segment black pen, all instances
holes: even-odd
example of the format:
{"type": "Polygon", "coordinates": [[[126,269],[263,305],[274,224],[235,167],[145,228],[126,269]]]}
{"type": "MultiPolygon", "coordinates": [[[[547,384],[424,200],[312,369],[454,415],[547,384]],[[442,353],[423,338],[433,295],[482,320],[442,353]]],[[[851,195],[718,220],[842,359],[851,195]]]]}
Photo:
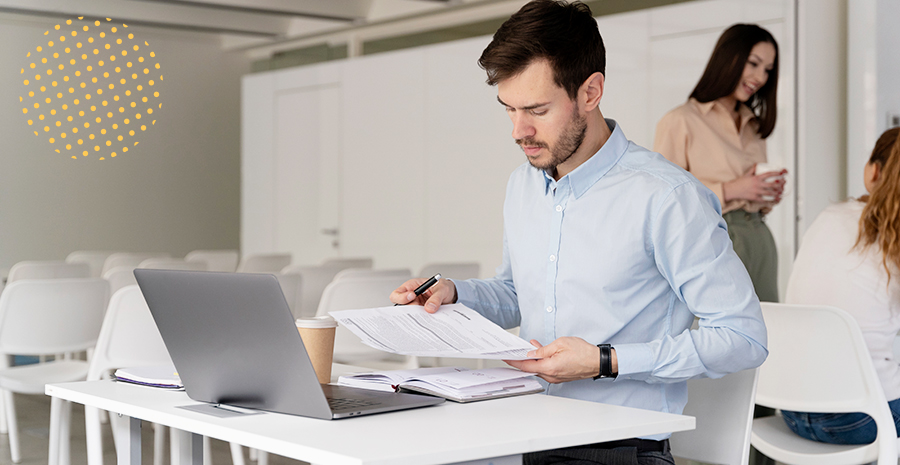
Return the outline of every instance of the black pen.
{"type": "MultiPolygon", "coordinates": [[[[413,291],[416,296],[419,296],[439,281],[442,277],[439,272],[429,279],[413,291]]],[[[395,303],[394,307],[395,306],[399,306],[399,303],[395,303]]]]}

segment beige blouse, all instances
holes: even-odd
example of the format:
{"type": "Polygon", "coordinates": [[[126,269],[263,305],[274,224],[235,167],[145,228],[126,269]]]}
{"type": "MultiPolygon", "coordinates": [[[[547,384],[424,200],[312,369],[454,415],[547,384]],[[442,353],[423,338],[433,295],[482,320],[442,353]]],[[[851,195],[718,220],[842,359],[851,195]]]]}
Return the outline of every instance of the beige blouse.
{"type": "Polygon", "coordinates": [[[691,98],[688,102],[670,111],[658,122],[653,149],[691,173],[718,196],[724,213],[739,209],[756,212],[767,206],[767,203],[738,199],[724,202],[723,184],[739,177],[750,171],[755,163],[766,163],[766,143],[757,133],[758,125],[751,110],[744,105],[740,106],[740,130],[738,131],[728,108],[719,100],[703,103],[691,98]]]}

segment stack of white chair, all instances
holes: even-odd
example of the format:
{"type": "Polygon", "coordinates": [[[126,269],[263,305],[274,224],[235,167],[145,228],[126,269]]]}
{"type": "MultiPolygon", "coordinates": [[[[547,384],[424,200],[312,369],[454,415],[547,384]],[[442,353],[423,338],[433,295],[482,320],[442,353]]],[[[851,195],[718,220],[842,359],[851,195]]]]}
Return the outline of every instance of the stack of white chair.
{"type": "Polygon", "coordinates": [[[151,258],[142,261],[136,268],[167,270],[205,271],[207,270],[207,263],[200,261],[188,261],[184,259],[170,258],[151,258]]]}
{"type": "Polygon", "coordinates": [[[24,279],[54,279],[77,278],[86,278],[91,277],[91,273],[90,266],[85,263],[69,263],[62,261],[22,261],[13,265],[9,272],[7,282],[10,283],[24,279]]]}
{"type": "MultiPolygon", "coordinates": [[[[21,459],[13,393],[44,395],[44,384],[84,380],[88,371],[88,361],[60,359],[47,363],[8,367],[6,355],[18,354],[37,355],[50,355],[88,350],[96,344],[108,298],[108,284],[99,278],[78,279],[22,280],[11,283],[0,296],[0,351],[4,356],[0,360],[4,366],[0,373],[0,385],[3,395],[12,461],[18,463],[21,459]]],[[[56,465],[60,456],[58,446],[68,448],[69,416],[69,403],[55,397],[51,404],[50,439],[50,465],[56,465]]]]}
{"type": "Polygon", "coordinates": [[[253,273],[275,273],[279,272],[290,264],[292,259],[291,254],[253,254],[243,257],[238,267],[236,272],[253,273]]]}
{"type": "Polygon", "coordinates": [[[103,266],[107,258],[115,252],[113,251],[95,251],[83,250],[81,251],[74,251],[67,256],[65,261],[68,263],[86,263],[90,268],[90,277],[102,277],[103,266]]]}
{"type": "Polygon", "coordinates": [[[358,257],[356,258],[332,258],[324,260],[321,266],[341,269],[352,268],[367,268],[371,269],[373,266],[373,259],[366,257],[358,257]]]}
{"type": "Polygon", "coordinates": [[[837,307],[762,303],[763,314],[768,330],[768,357],[760,369],[756,403],[771,408],[793,411],[828,413],[862,412],[872,417],[877,427],[876,442],[865,445],[839,445],[816,442],[799,437],[788,428],[781,414],[753,420],[751,443],[758,451],[778,462],[791,465],[861,465],[877,461],[878,465],[896,465],[898,457],[897,436],[893,418],[859,326],[851,315],[837,307]]]}
{"type": "Polygon", "coordinates": [[[167,253],[141,253],[119,252],[109,255],[105,261],[102,269],[101,276],[106,275],[111,269],[119,267],[126,267],[135,268],[144,260],[152,258],[168,258],[172,256],[167,253]]]}
{"type": "MultiPolygon", "coordinates": [[[[326,315],[331,311],[351,309],[383,307],[391,305],[389,295],[410,276],[401,276],[351,277],[335,280],[326,287],[316,315],[326,315]]],[[[334,358],[335,362],[353,364],[374,368],[391,369],[415,368],[419,367],[417,357],[393,355],[374,349],[364,344],[346,328],[339,326],[335,335],[334,358]]]]}
{"type": "Polygon", "coordinates": [[[400,280],[398,286],[412,277],[411,270],[407,268],[389,269],[348,268],[339,271],[334,278],[335,281],[344,279],[363,278],[394,278],[400,280]]]}
{"type": "Polygon", "coordinates": [[[206,270],[210,271],[227,272],[232,272],[236,271],[240,257],[239,250],[195,250],[188,253],[185,257],[185,261],[192,262],[202,262],[206,264],[206,270]]]}

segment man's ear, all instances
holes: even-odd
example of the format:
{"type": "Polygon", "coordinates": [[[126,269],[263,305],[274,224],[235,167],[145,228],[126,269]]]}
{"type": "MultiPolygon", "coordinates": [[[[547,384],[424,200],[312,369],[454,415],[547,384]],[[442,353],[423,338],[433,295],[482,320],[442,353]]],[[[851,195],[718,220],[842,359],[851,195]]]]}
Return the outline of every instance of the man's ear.
{"type": "Polygon", "coordinates": [[[598,107],[603,94],[605,81],[605,77],[601,72],[596,72],[587,78],[580,88],[578,97],[586,113],[591,111],[598,107]]]}

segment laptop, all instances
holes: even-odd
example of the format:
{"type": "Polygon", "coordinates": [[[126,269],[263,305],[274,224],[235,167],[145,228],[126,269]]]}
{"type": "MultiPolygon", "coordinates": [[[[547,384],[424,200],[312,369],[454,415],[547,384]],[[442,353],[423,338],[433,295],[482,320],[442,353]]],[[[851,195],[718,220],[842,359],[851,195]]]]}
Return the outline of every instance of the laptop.
{"type": "Polygon", "coordinates": [[[444,398],[402,393],[391,393],[319,383],[277,279],[274,275],[234,273],[136,269],[134,274],[188,395],[192,400],[323,419],[338,419],[434,405],[443,402],[444,398]]]}

